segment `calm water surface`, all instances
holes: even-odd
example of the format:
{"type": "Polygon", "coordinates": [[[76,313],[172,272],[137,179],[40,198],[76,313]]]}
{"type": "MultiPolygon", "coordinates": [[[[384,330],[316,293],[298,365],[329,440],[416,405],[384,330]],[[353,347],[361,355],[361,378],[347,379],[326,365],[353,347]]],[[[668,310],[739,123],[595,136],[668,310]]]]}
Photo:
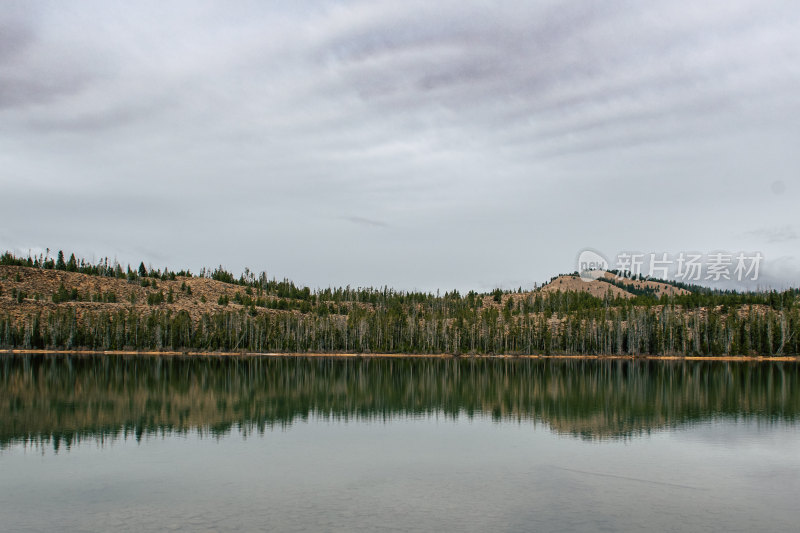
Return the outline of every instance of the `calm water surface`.
{"type": "Polygon", "coordinates": [[[1,356],[0,362],[0,529],[4,531],[208,530],[343,531],[625,531],[648,529],[671,531],[795,531],[800,515],[800,367],[795,363],[390,359],[68,356],[1,356]]]}

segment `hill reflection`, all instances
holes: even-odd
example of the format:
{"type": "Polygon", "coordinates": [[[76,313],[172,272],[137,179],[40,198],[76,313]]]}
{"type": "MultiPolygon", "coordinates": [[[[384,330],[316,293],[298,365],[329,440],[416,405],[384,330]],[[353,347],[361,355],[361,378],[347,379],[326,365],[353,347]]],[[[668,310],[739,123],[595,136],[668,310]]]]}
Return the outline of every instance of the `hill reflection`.
{"type": "Polygon", "coordinates": [[[11,355],[0,357],[0,449],[14,443],[51,444],[56,448],[84,440],[194,431],[217,436],[236,430],[250,434],[312,418],[379,421],[412,416],[489,417],[498,421],[543,422],[556,432],[583,438],[622,438],[719,417],[754,418],[767,421],[794,420],[800,415],[800,366],[796,363],[753,363],[608,360],[289,358],[257,357],[160,357],[140,356],[11,355]]]}

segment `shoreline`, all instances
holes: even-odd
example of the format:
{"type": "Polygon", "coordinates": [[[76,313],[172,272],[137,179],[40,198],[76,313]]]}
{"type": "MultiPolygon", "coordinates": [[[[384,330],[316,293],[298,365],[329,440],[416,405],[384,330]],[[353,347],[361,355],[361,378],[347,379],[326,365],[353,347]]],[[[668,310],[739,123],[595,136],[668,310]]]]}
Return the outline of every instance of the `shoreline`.
{"type": "Polygon", "coordinates": [[[208,357],[274,357],[297,358],[301,357],[332,358],[401,358],[412,359],[416,358],[463,359],[521,359],[604,360],[649,360],[672,361],[714,361],[737,362],[800,362],[800,356],[695,356],[622,355],[576,355],[510,354],[495,355],[479,354],[464,354],[456,355],[447,353],[437,354],[391,353],[299,352],[221,352],[199,351],[145,351],[123,350],[67,350],[45,349],[2,349],[0,355],[28,354],[33,355],[111,355],[134,356],[161,356],[176,357],[185,356],[208,357]]]}

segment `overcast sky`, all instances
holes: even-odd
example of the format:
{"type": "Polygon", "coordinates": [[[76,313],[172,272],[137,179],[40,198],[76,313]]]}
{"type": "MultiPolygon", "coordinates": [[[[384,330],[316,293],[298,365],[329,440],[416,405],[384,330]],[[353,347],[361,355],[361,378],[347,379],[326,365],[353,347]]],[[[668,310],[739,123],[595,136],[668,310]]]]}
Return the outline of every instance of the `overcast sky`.
{"type": "Polygon", "coordinates": [[[0,248],[22,252],[64,248],[90,259],[104,256],[176,269],[223,265],[238,273],[246,267],[315,287],[332,285],[388,285],[405,289],[524,287],[574,269],[578,252],[589,247],[611,256],[625,250],[676,254],[681,251],[761,252],[764,256],[762,283],[800,285],[800,3],[793,1],[548,2],[412,2],[38,2],[5,0],[0,9],[0,248]]]}

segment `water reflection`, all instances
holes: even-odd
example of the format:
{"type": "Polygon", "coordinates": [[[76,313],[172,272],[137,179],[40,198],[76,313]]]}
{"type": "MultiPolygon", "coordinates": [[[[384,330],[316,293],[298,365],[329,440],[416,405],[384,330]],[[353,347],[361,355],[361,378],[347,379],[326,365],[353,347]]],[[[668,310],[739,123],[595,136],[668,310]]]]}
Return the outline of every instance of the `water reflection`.
{"type": "Polygon", "coordinates": [[[247,434],[291,425],[295,421],[315,417],[349,420],[383,420],[407,416],[490,417],[496,420],[545,423],[555,432],[589,439],[626,438],[651,431],[723,417],[794,421],[800,413],[800,365],[793,363],[672,362],[619,360],[439,359],[374,359],[242,357],[159,357],[139,356],[11,355],[0,358],[0,400],[4,414],[0,418],[0,449],[15,443],[49,444],[57,449],[83,440],[195,431],[218,436],[234,430],[247,434]]]}

